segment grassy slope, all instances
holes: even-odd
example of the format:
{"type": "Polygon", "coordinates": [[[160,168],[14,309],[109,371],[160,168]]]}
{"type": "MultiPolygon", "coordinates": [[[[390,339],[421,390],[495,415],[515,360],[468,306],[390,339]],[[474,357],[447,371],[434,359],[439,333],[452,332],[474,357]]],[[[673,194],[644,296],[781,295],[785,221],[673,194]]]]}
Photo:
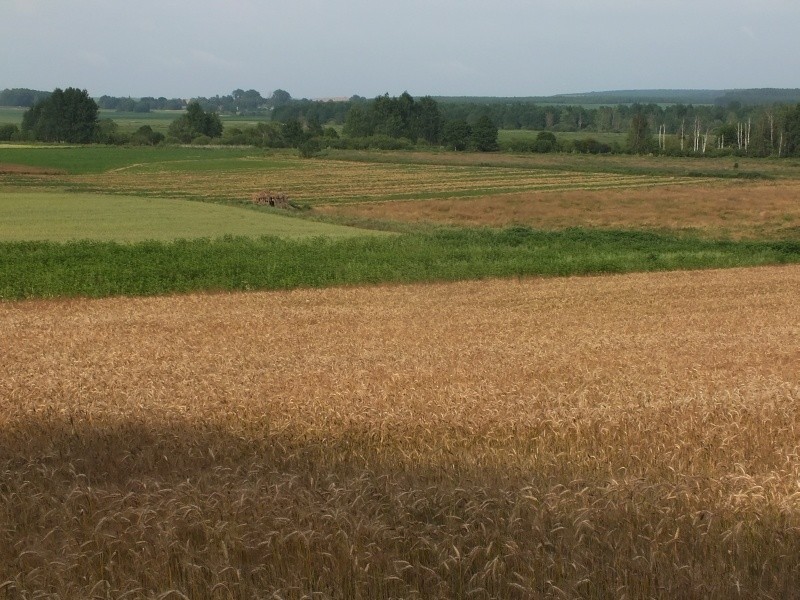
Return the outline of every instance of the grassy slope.
{"type": "Polygon", "coordinates": [[[4,193],[0,198],[0,242],[47,240],[57,242],[81,239],[128,242],[151,240],[167,241],[180,238],[217,237],[224,235],[247,236],[273,235],[283,237],[312,237],[316,236],[339,237],[366,234],[364,230],[295,218],[241,207],[195,202],[184,200],[77,193],[35,192],[4,193]]]}

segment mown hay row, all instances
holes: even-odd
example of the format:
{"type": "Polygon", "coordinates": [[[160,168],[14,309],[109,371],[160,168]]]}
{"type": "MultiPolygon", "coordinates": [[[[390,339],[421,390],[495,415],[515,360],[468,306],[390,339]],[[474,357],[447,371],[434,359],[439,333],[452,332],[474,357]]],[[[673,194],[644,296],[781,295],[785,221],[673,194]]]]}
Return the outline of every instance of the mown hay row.
{"type": "Polygon", "coordinates": [[[167,195],[238,199],[249,197],[253,189],[280,189],[296,200],[320,203],[349,201],[405,195],[455,194],[474,191],[511,191],[523,189],[576,189],[626,186],[675,184],[696,179],[635,175],[615,175],[604,173],[583,173],[557,172],[540,169],[521,169],[500,167],[372,164],[356,162],[315,160],[258,170],[247,163],[245,168],[219,169],[212,172],[194,171],[154,170],[144,166],[144,172],[134,169],[71,177],[76,184],[125,193],[141,193],[156,192],[167,195]]]}

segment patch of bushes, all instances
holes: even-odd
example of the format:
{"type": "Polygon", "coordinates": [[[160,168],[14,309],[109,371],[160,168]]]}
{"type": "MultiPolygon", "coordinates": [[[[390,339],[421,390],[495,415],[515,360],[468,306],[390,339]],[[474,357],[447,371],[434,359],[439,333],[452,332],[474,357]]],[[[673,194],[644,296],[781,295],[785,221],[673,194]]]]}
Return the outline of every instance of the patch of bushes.
{"type": "Polygon", "coordinates": [[[142,126],[130,136],[130,144],[139,146],[150,145],[157,145],[164,141],[165,137],[162,133],[154,131],[149,125],[142,126]]]}
{"type": "Polygon", "coordinates": [[[18,126],[14,124],[0,124],[0,141],[15,141],[20,139],[20,131],[18,126]]]}
{"type": "Polygon", "coordinates": [[[572,146],[575,152],[583,154],[605,154],[610,153],[614,150],[610,145],[600,142],[593,138],[586,138],[572,141],[572,146]]]}

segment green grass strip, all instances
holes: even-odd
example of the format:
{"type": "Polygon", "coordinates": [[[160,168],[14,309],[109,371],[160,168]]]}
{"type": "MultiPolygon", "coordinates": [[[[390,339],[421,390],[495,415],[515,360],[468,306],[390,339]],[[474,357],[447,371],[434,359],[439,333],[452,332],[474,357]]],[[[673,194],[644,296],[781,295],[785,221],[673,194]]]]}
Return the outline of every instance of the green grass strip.
{"type": "MultiPolygon", "coordinates": [[[[0,145],[0,163],[24,165],[48,169],[57,169],[73,175],[105,172],[114,169],[157,163],[175,170],[187,171],[200,170],[208,170],[219,161],[230,161],[247,157],[256,154],[263,156],[263,151],[258,151],[251,148],[210,148],[117,146],[95,145],[77,147],[67,146],[32,145],[28,146],[0,145]],[[179,163],[177,167],[172,163],[179,163]]],[[[263,160],[263,164],[269,165],[270,160],[263,160]]]]}
{"type": "Polygon", "coordinates": [[[281,237],[356,236],[366,235],[365,230],[297,218],[289,211],[260,209],[250,205],[226,205],[177,199],[156,198],[75,192],[71,193],[41,192],[0,193],[0,242],[29,241],[39,240],[61,242],[83,239],[102,241],[139,242],[150,240],[170,241],[181,238],[218,237],[225,234],[237,236],[256,236],[273,235],[281,237]]]}
{"type": "Polygon", "coordinates": [[[549,276],[749,266],[800,262],[800,242],[717,241],[641,232],[571,229],[559,232],[546,232],[517,227],[504,230],[445,230],[388,237],[294,239],[233,237],[124,244],[113,242],[76,241],[61,244],[50,242],[13,242],[0,244],[0,300],[79,296],[148,295],[223,290],[282,289],[391,282],[421,282],[520,276],[549,276]]]}

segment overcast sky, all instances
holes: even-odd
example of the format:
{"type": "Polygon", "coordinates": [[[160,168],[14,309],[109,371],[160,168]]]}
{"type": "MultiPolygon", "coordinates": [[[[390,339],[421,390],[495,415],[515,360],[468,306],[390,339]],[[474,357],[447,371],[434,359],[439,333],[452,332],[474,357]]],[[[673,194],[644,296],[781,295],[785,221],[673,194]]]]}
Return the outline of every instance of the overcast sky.
{"type": "Polygon", "coordinates": [[[90,95],[190,97],[224,95],[237,88],[255,89],[266,96],[279,87],[297,98],[396,95],[406,90],[413,95],[525,96],[618,89],[800,87],[800,0],[181,0],[0,0],[0,89],[18,87],[49,90],[71,86],[89,90],[90,95]]]}

